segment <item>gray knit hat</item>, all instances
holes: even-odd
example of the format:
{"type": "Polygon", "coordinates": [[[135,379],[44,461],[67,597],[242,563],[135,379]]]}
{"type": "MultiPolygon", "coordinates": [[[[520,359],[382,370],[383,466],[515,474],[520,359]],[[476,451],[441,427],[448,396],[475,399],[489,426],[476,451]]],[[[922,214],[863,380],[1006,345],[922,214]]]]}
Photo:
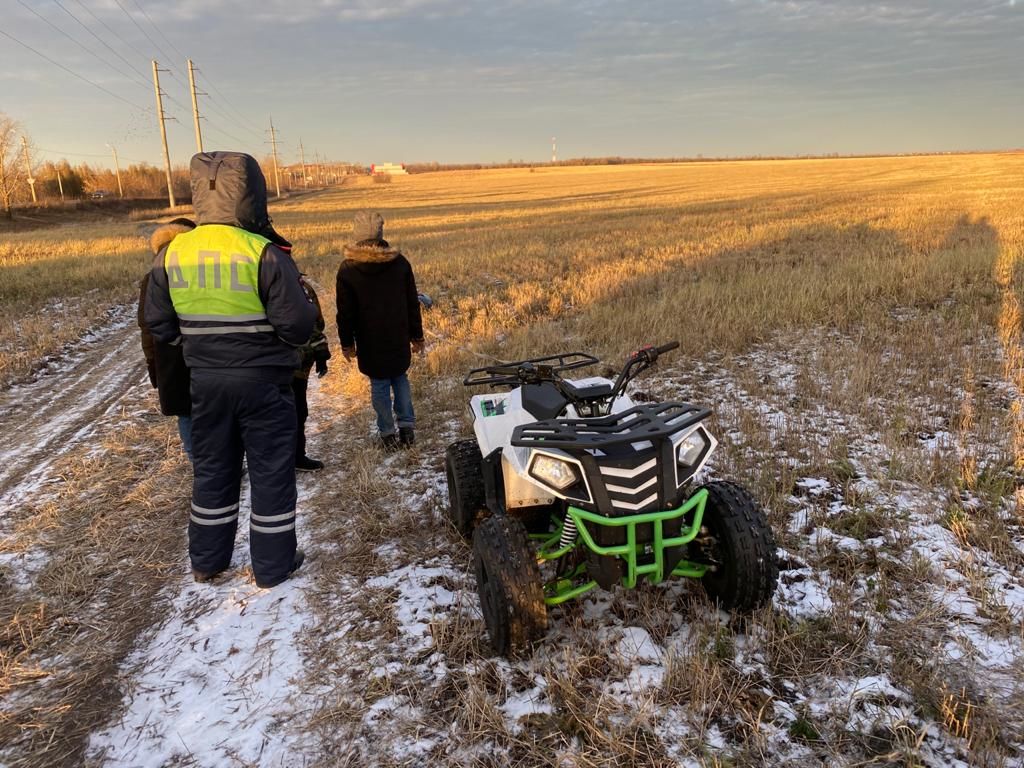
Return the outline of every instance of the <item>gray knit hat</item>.
{"type": "Polygon", "coordinates": [[[378,212],[370,211],[360,211],[355,214],[353,222],[353,236],[355,241],[359,242],[367,240],[383,240],[383,235],[384,219],[378,212]]]}

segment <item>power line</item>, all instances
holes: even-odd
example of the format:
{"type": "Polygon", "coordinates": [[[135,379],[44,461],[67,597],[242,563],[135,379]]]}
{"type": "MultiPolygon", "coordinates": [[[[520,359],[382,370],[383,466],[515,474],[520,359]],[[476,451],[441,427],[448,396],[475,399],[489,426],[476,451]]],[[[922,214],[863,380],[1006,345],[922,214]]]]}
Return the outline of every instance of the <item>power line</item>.
{"type": "Polygon", "coordinates": [[[127,80],[132,81],[131,77],[87,47],[75,38],[42,15],[22,0],[18,0],[19,4],[37,17],[53,29],[61,34],[87,53],[116,72],[127,80]]]}
{"type": "Polygon", "coordinates": [[[143,15],[164,41],[168,43],[181,59],[187,58],[184,53],[183,55],[164,34],[160,27],[154,23],[145,10],[137,0],[133,0],[134,5],[141,11],[143,15]]]}
{"type": "Polygon", "coordinates": [[[224,103],[226,107],[231,109],[241,120],[242,124],[246,126],[247,130],[251,131],[262,138],[265,134],[265,130],[259,130],[253,127],[253,124],[248,121],[231,103],[223,93],[210,81],[205,81],[205,85],[213,90],[221,99],[224,103]]]}
{"type": "MultiPolygon", "coordinates": [[[[91,10],[89,7],[84,4],[83,0],[75,0],[75,2],[93,18],[97,22],[105,28],[115,39],[124,44],[143,60],[148,59],[147,55],[131,44],[128,40],[124,39],[91,10]]],[[[60,0],[54,0],[59,5],[61,5],[60,0]]]]}
{"type": "Polygon", "coordinates": [[[252,146],[252,141],[241,139],[235,136],[214,124],[210,121],[209,117],[202,118],[206,121],[208,128],[231,139],[233,141],[237,143],[240,147],[252,146]]]}
{"type": "Polygon", "coordinates": [[[81,80],[115,98],[142,112],[146,112],[146,109],[117,94],[79,74],[27,44],[0,29],[0,33],[4,36],[63,70],[80,80],[81,80]]]}
{"type": "MultiPolygon", "coordinates": [[[[255,136],[258,142],[263,143],[264,133],[249,127],[242,121],[231,115],[215,101],[209,92],[202,93],[206,98],[206,106],[216,112],[226,123],[239,128],[255,136]]],[[[240,139],[223,129],[213,126],[218,132],[230,138],[242,146],[253,145],[253,139],[240,139]]],[[[220,93],[210,81],[204,81],[205,85],[220,93]]],[[[195,71],[202,73],[202,69],[196,68],[195,71]]],[[[204,118],[209,122],[209,115],[204,118]]]]}
{"type": "Polygon", "coordinates": [[[227,122],[235,125],[258,137],[259,141],[263,142],[263,133],[252,130],[240,123],[221,108],[217,102],[208,94],[206,94],[208,107],[212,107],[217,114],[227,122]]]}
{"type": "Polygon", "coordinates": [[[169,94],[165,91],[163,91],[163,97],[176,105],[180,108],[186,111],[190,111],[191,107],[187,106],[169,94]]]}
{"type": "MultiPolygon", "coordinates": [[[[99,157],[106,158],[107,154],[81,153],[71,152],[60,150],[45,149],[33,146],[34,151],[38,152],[63,156],[86,157],[99,157]]],[[[132,162],[145,163],[149,161],[122,156],[121,157],[132,162]]]]}
{"type": "Polygon", "coordinates": [[[141,78],[140,82],[148,89],[148,85],[145,74],[139,70],[127,59],[123,56],[115,49],[108,44],[94,32],[58,0],[53,1],[67,14],[116,56],[120,59],[141,78]]]}
{"type": "MultiPolygon", "coordinates": [[[[59,7],[102,44],[122,60],[135,72],[141,77],[139,84],[148,90],[149,84],[145,75],[101,38],[58,0],[53,0],[59,7]]],[[[21,0],[17,1],[52,26],[99,60],[115,69],[120,75],[125,76],[125,74],[90,50],[66,33],[41,16],[28,6],[21,0]]],[[[169,94],[165,94],[166,98],[180,108],[185,109],[183,104],[169,94]]],[[[91,13],[87,7],[79,0],[75,0],[84,8],[91,13]]],[[[117,36],[108,26],[104,24],[107,29],[117,36]]],[[[98,18],[93,14],[93,18],[98,18]]]]}
{"type": "MultiPolygon", "coordinates": [[[[159,52],[165,57],[167,61],[173,60],[173,57],[169,56],[165,50],[154,40],[128,11],[121,2],[121,0],[113,0],[134,25],[159,52]]],[[[167,70],[170,75],[174,76],[173,71],[167,70]]]]}

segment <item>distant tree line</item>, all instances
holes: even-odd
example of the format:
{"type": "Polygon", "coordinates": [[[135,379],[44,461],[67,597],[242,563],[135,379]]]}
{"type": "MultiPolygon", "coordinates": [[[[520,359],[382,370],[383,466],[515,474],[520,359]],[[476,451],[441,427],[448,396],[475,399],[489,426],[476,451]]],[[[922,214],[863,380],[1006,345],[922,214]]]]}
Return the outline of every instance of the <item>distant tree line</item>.
{"type": "MultiPolygon", "coordinates": [[[[0,112],[0,215],[11,218],[16,207],[32,205],[34,190],[37,205],[51,205],[88,198],[151,200],[167,199],[167,182],[164,168],[144,162],[131,163],[120,168],[120,184],[115,169],[87,163],[72,164],[67,160],[40,160],[25,130],[16,120],[0,112]],[[28,146],[28,163],[25,151],[26,142],[28,146]]],[[[318,156],[304,166],[300,163],[279,164],[276,177],[274,158],[268,155],[259,159],[272,196],[275,192],[279,181],[281,192],[310,188],[314,189],[343,183],[351,175],[369,173],[362,165],[327,161],[318,156]]],[[[178,203],[190,203],[191,195],[188,169],[185,165],[172,166],[171,176],[174,195],[178,203]]]]}
{"type": "Polygon", "coordinates": [[[511,160],[501,163],[446,163],[432,162],[403,164],[409,174],[443,171],[524,168],[642,164],[664,164],[780,160],[847,158],[898,157],[973,154],[983,154],[992,152],[1021,150],[955,150],[946,152],[863,153],[828,153],[785,155],[766,155],[756,154],[737,156],[722,156],[706,157],[701,154],[683,157],[627,157],[617,156],[573,158],[554,162],[529,162],[522,160],[511,160]]]}
{"type": "MultiPolygon", "coordinates": [[[[64,199],[73,199],[102,194],[106,197],[119,197],[119,190],[117,176],[114,170],[95,166],[84,163],[72,166],[66,159],[54,162],[48,161],[40,163],[34,173],[37,180],[37,193],[41,200],[60,201],[62,188],[64,199]]],[[[125,198],[158,199],[167,195],[166,175],[164,169],[145,163],[134,163],[120,169],[121,189],[125,198]]],[[[189,176],[186,167],[172,168],[172,183],[176,198],[190,200],[189,176]]]]}

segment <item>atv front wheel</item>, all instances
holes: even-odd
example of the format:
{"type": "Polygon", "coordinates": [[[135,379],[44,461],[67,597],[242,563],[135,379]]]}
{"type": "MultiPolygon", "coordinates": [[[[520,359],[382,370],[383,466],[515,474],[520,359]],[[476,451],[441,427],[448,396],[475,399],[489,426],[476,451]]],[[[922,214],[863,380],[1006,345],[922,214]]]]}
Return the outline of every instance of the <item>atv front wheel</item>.
{"type": "Polygon", "coordinates": [[[485,487],[482,472],[482,456],[477,441],[470,439],[453,442],[446,450],[446,471],[449,496],[449,517],[456,529],[464,536],[469,537],[480,512],[486,509],[485,487]]]}
{"type": "Polygon", "coordinates": [[[473,537],[474,567],[483,616],[492,647],[499,655],[514,656],[525,651],[544,634],[547,628],[547,615],[540,572],[524,526],[519,520],[503,515],[496,515],[485,520],[476,527],[473,537]]]}
{"type": "Polygon", "coordinates": [[[744,487],[736,483],[720,481],[705,484],[708,494],[702,523],[709,533],[701,536],[700,549],[697,559],[711,566],[700,580],[708,596],[726,610],[743,613],[750,612],[768,603],[775,591],[778,575],[774,535],[762,508],[744,487]]]}

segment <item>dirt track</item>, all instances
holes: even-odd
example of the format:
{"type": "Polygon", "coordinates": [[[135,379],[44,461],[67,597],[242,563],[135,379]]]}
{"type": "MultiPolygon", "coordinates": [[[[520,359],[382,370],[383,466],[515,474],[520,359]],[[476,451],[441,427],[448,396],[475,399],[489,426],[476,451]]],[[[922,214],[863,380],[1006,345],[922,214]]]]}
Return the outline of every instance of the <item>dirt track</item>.
{"type": "Polygon", "coordinates": [[[145,365],[139,350],[138,330],[133,322],[131,308],[122,308],[114,314],[115,322],[84,337],[71,354],[52,363],[30,381],[0,392],[0,433],[6,437],[0,444],[0,508],[6,509],[20,500],[46,478],[47,468],[90,433],[98,418],[122,401],[132,385],[144,375],[145,365]]]}

